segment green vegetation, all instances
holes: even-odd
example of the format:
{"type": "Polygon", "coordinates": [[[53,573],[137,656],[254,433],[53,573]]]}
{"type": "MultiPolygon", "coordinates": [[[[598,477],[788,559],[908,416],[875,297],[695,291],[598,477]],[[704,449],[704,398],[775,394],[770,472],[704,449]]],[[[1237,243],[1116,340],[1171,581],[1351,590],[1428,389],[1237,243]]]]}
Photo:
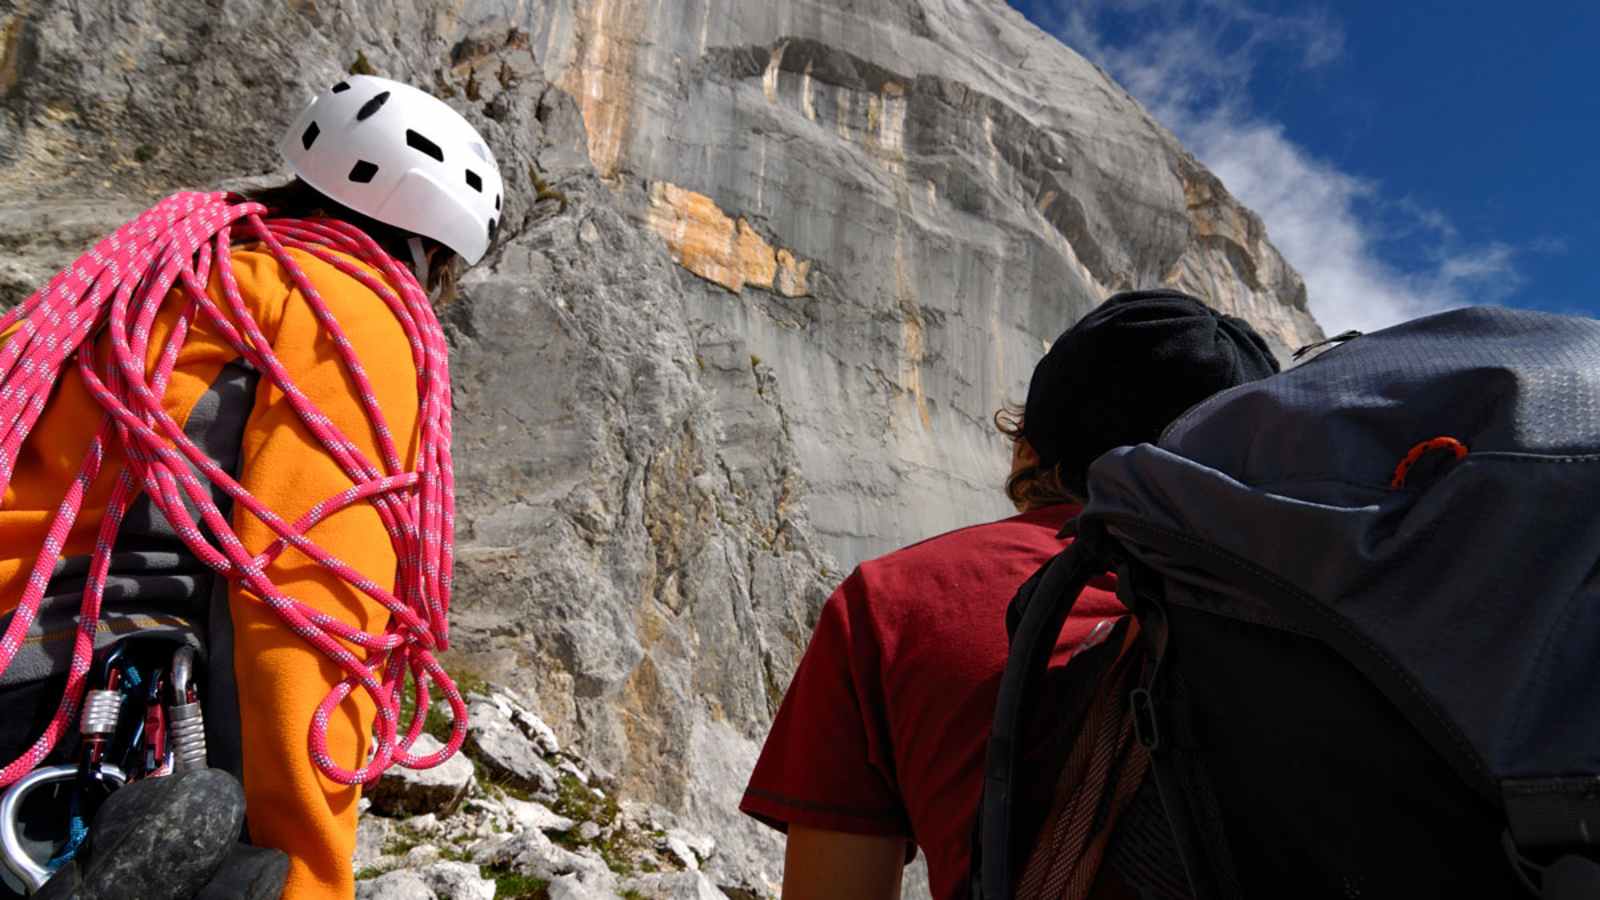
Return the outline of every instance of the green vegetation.
{"type": "MultiPolygon", "coordinates": [[[[437,690],[431,692],[430,706],[424,719],[423,731],[437,739],[442,743],[448,743],[451,732],[451,721],[450,712],[447,704],[435,702],[439,697],[437,690]]],[[[416,701],[415,692],[404,685],[401,692],[399,720],[397,726],[403,734],[416,712],[416,701]]]]}
{"type": "MultiPolygon", "coordinates": [[[[430,685],[430,707],[425,717],[423,731],[444,743],[448,743],[452,725],[451,711],[441,689],[436,685],[430,685]]],[[[486,695],[490,692],[489,683],[481,676],[469,670],[449,673],[463,697],[475,694],[486,695]]],[[[398,725],[403,733],[416,710],[414,688],[408,684],[402,686],[400,702],[400,716],[398,725]]]]}
{"type": "Polygon", "coordinates": [[[561,773],[558,785],[558,795],[555,805],[555,812],[579,822],[592,821],[604,828],[615,822],[620,810],[616,800],[608,795],[603,795],[586,785],[570,772],[561,773]]]}
{"type": "Polygon", "coordinates": [[[486,877],[492,878],[496,884],[495,900],[549,900],[549,883],[545,880],[519,874],[500,866],[485,867],[486,877]]]}
{"type": "Polygon", "coordinates": [[[374,76],[378,74],[376,70],[367,58],[362,51],[358,50],[357,56],[348,69],[348,73],[352,75],[363,75],[374,76]]]}
{"type": "Polygon", "coordinates": [[[490,692],[490,686],[486,679],[476,673],[469,670],[450,672],[450,674],[463,698],[476,694],[487,696],[490,692]]]}
{"type": "Polygon", "coordinates": [[[411,850],[425,841],[424,835],[404,826],[397,826],[394,832],[385,842],[382,849],[383,855],[403,856],[411,850]]]}
{"type": "Polygon", "coordinates": [[[591,842],[583,840],[575,830],[551,837],[555,843],[572,850],[585,846],[593,848],[613,872],[625,876],[638,871],[651,872],[660,871],[651,854],[653,843],[665,837],[665,833],[658,830],[644,835],[619,827],[620,807],[615,798],[589,787],[570,773],[562,773],[558,786],[558,795],[553,807],[555,812],[578,823],[593,822],[602,829],[602,835],[591,842]]]}
{"type": "Polygon", "coordinates": [[[469,863],[473,862],[469,854],[457,847],[449,846],[445,846],[440,849],[440,858],[444,860],[456,862],[469,863]]]}

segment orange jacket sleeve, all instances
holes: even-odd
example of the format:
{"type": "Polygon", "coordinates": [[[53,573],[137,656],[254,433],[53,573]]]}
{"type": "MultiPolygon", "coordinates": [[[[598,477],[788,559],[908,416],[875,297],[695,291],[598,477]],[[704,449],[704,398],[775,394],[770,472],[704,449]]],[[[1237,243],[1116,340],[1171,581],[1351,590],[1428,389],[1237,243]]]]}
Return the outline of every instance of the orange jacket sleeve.
{"type": "MultiPolygon", "coordinates": [[[[235,584],[231,589],[247,815],[252,842],[284,850],[293,858],[284,898],[349,898],[354,892],[351,861],[356,835],[358,787],[339,785],[317,771],[308,754],[308,737],[314,711],[343,671],[291,631],[263,602],[235,584]]],[[[376,434],[361,405],[357,387],[335,351],[331,337],[277,263],[264,254],[237,253],[234,268],[278,359],[302,391],[373,464],[382,465],[376,434]]],[[[242,438],[240,483],[268,507],[290,522],[353,484],[293,410],[282,391],[263,376],[242,438]]],[[[377,398],[406,467],[414,464],[418,403],[415,367],[403,329],[387,306],[357,281],[307,254],[296,257],[343,329],[373,383],[377,398]]],[[[286,595],[370,632],[382,632],[389,611],[292,548],[270,565],[265,573],[286,595]]],[[[390,537],[372,504],[363,502],[332,515],[308,533],[318,545],[386,588],[393,587],[397,561],[390,537]]],[[[375,710],[370,698],[359,688],[339,707],[328,728],[328,749],[337,765],[354,770],[366,760],[375,710]]],[[[250,553],[260,553],[276,534],[240,505],[232,512],[235,529],[250,553]]]]}

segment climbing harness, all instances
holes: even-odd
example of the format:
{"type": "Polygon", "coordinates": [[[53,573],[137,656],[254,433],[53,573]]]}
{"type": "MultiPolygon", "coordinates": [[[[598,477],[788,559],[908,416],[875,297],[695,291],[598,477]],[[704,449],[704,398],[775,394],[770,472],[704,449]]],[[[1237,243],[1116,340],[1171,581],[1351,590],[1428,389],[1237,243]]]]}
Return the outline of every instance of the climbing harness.
{"type": "MultiPolygon", "coordinates": [[[[64,544],[111,446],[126,458],[97,532],[63,699],[48,726],[27,751],[0,770],[0,787],[13,785],[4,800],[13,814],[27,788],[61,778],[59,766],[28,776],[52,751],[75,718],[99,728],[123,696],[114,684],[85,694],[113,545],[124,514],[141,491],[147,494],[199,561],[260,598],[293,632],[343,668],[344,676],[318,706],[307,738],[312,761],[321,772],[342,785],[371,782],[392,765],[428,769],[457,751],[466,732],[466,703],[434,655],[447,647],[454,514],[448,364],[444,334],[417,279],[358,228],[338,220],[267,218],[267,207],[224,193],[176,193],[103,240],[0,320],[0,332],[10,333],[0,350],[0,493],[9,485],[21,449],[65,367],[74,364],[105,415],[54,517],[0,645],[0,674],[11,664],[37,611],[64,544]],[[273,512],[213,461],[163,408],[164,391],[196,315],[203,319],[286,398],[295,413],[354,484],[291,523],[273,512]],[[379,442],[380,460],[369,460],[293,382],[242,298],[229,258],[234,241],[258,242],[282,267],[328,335],[379,442]],[[329,309],[289,250],[314,256],[360,282],[385,302],[404,330],[411,348],[420,403],[415,470],[406,470],[361,361],[329,309]],[[390,610],[389,624],[381,635],[360,630],[288,596],[266,577],[266,566],[290,546],[390,610]],[[308,530],[340,509],[370,501],[394,542],[398,564],[392,590],[374,582],[306,537],[308,530]],[[328,755],[326,732],[331,712],[359,685],[377,705],[372,758],[354,769],[343,768],[328,755]],[[454,715],[450,740],[442,749],[421,758],[410,753],[430,706],[430,684],[441,690],[454,715]],[[277,539],[258,556],[248,553],[205,481],[273,530],[277,539]],[[152,370],[145,368],[155,317],[175,286],[183,306],[152,370]],[[408,675],[416,703],[410,722],[400,723],[400,700],[408,675]],[[111,353],[95,353],[95,337],[108,335],[111,353]],[[221,304],[206,292],[213,277],[221,287],[221,304]]],[[[192,685],[193,652],[146,686],[154,697],[167,684],[172,705],[144,717],[140,737],[152,762],[167,759],[178,769],[204,764],[203,718],[192,685]]],[[[11,820],[0,812],[0,839],[11,820]]]]}

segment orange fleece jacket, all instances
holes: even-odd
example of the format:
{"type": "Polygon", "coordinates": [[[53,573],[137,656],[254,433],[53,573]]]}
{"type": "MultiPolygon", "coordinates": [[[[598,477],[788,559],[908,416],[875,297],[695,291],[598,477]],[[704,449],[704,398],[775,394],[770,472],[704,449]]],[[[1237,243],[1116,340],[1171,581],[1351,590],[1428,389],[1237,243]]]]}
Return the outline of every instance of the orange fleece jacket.
{"type": "MultiPolygon", "coordinates": [[[[230,591],[249,830],[253,843],[285,850],[292,858],[285,899],[351,898],[359,787],[340,785],[319,774],[310,760],[306,742],[314,710],[342,674],[338,667],[291,633],[259,599],[234,585],[230,591]]],[[[102,415],[73,366],[64,374],[23,449],[0,511],[0,614],[17,606],[31,564],[102,415]]],[[[303,297],[271,254],[246,246],[233,248],[233,265],[243,299],[287,371],[313,403],[371,460],[382,466],[376,435],[362,410],[354,384],[303,297]]],[[[352,484],[295,414],[281,391],[262,378],[243,436],[240,480],[244,487],[289,522],[352,484]]],[[[354,279],[308,254],[291,251],[344,330],[372,379],[381,409],[407,465],[414,465],[418,404],[415,369],[404,331],[384,302],[354,279]]],[[[388,611],[291,548],[270,565],[266,574],[285,594],[372,633],[386,627],[388,611]]],[[[397,560],[388,534],[371,504],[357,504],[331,516],[308,532],[314,542],[382,585],[393,585],[397,560]]],[[[203,316],[197,316],[177,361],[163,404],[181,425],[224,365],[239,357],[203,316]]],[[[359,688],[341,706],[328,728],[328,750],[338,765],[354,769],[367,757],[375,708],[359,688]]],[[[112,449],[64,549],[64,557],[89,553],[124,456],[112,449]]],[[[273,539],[272,531],[242,508],[234,509],[233,526],[251,553],[260,553],[273,539]]],[[[180,309],[173,294],[156,319],[148,357],[152,370],[180,309]]],[[[109,352],[109,337],[100,336],[99,352],[109,352]]],[[[220,297],[219,283],[213,277],[212,296],[220,297]]]]}

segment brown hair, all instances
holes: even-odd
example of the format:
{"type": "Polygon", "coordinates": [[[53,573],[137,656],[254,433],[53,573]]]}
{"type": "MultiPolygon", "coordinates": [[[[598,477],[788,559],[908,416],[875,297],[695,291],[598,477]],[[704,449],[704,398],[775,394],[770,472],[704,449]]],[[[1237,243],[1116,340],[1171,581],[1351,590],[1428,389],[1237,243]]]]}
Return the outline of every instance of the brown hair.
{"type": "MultiPolygon", "coordinates": [[[[1007,479],[1005,489],[1007,495],[1020,510],[1026,511],[1053,504],[1082,502],[1064,486],[1059,463],[1048,467],[1035,464],[1014,471],[1007,479]]],[[[994,413],[993,420],[996,428],[1010,440],[1014,446],[1025,439],[1022,406],[1007,403],[994,413]]]]}
{"type": "MultiPolygon", "coordinates": [[[[361,229],[406,268],[410,268],[411,255],[407,243],[412,234],[403,230],[378,221],[339,204],[299,178],[279,185],[244,191],[243,197],[267,206],[271,215],[295,218],[328,217],[347,222],[361,229]]],[[[423,287],[436,298],[435,305],[443,307],[457,298],[459,280],[462,268],[460,259],[453,251],[431,238],[420,237],[430,258],[429,283],[423,287]]]]}

